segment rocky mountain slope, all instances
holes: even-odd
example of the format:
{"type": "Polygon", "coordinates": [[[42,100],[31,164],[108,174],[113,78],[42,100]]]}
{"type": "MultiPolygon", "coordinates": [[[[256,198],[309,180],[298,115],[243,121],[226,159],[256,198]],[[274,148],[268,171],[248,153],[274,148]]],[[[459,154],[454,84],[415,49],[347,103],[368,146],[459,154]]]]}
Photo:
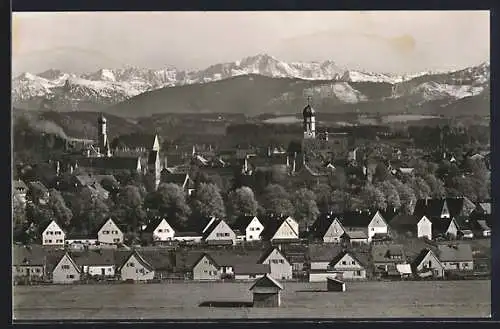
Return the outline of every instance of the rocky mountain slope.
{"type": "MultiPolygon", "coordinates": [[[[484,100],[484,93],[489,93],[489,62],[459,71],[443,73],[422,73],[409,76],[392,76],[387,74],[363,72],[341,68],[331,61],[320,63],[287,63],[267,55],[258,55],[234,62],[214,65],[202,71],[180,71],[173,68],[158,70],[132,68],[112,69],[102,69],[96,72],[78,76],[74,74],[51,70],[36,75],[25,73],[15,78],[12,84],[12,98],[14,106],[26,109],[65,111],[102,111],[128,116],[173,112],[222,112],[256,114],[269,112],[278,113],[294,113],[304,102],[305,95],[311,95],[321,110],[334,112],[351,111],[387,112],[393,110],[397,112],[432,112],[439,113],[456,101],[470,98],[484,100]]],[[[479,110],[489,112],[489,107],[484,104],[479,110]]]]}

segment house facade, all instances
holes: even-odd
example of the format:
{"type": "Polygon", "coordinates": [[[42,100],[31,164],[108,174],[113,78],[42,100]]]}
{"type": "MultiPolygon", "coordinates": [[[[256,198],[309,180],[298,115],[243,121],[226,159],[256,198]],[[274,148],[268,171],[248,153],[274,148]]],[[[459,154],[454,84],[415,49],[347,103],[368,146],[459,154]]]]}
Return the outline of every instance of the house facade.
{"type": "Polygon", "coordinates": [[[98,231],[97,237],[100,244],[119,244],[123,243],[124,239],[124,234],[112,219],[108,219],[101,227],[98,231]]]}
{"type": "Polygon", "coordinates": [[[337,259],[333,260],[330,266],[330,270],[341,273],[343,280],[361,280],[366,279],[366,269],[364,265],[352,254],[348,252],[342,252],[337,259]]]}
{"type": "Polygon", "coordinates": [[[149,237],[149,235],[153,242],[163,242],[170,241],[174,240],[175,231],[165,218],[155,218],[148,224],[143,233],[149,237]]]}
{"type": "Polygon", "coordinates": [[[52,282],[56,284],[67,284],[76,282],[80,280],[81,271],[79,267],[71,257],[69,253],[65,253],[60,259],[52,271],[52,282]]]}
{"type": "Polygon", "coordinates": [[[390,224],[391,228],[400,233],[405,234],[409,233],[413,236],[419,238],[426,238],[430,240],[432,239],[432,222],[424,215],[420,216],[414,215],[399,215],[394,217],[390,224]]]}
{"type": "Polygon", "coordinates": [[[257,241],[261,240],[261,234],[264,229],[264,226],[256,216],[246,216],[241,219],[241,224],[237,226],[239,230],[246,236],[244,237],[245,241],[257,241]]]}
{"type": "Polygon", "coordinates": [[[193,280],[198,281],[215,281],[221,278],[219,265],[216,263],[214,259],[207,254],[203,254],[195,263],[192,269],[193,280]]]}
{"type": "Polygon", "coordinates": [[[64,246],[65,244],[65,233],[62,229],[55,221],[51,221],[44,231],[42,233],[42,245],[47,246],[64,246]]]}
{"type": "Polygon", "coordinates": [[[439,259],[445,270],[458,271],[472,271],[474,268],[474,263],[472,250],[469,244],[443,244],[438,246],[439,254],[439,259]]]}
{"type": "Polygon", "coordinates": [[[153,267],[137,252],[133,252],[125,261],[120,268],[119,272],[121,280],[126,281],[130,280],[133,281],[146,281],[153,280],[155,276],[155,271],[153,267]]]}
{"type": "Polygon", "coordinates": [[[431,277],[440,278],[444,277],[444,268],[441,262],[432,250],[428,249],[423,249],[414,261],[412,265],[415,274],[419,277],[431,277]]]}
{"type": "Polygon", "coordinates": [[[287,280],[292,278],[292,266],[285,256],[281,252],[278,248],[274,247],[265,252],[258,262],[260,264],[270,264],[270,275],[275,278],[283,280],[287,280]]]}
{"type": "Polygon", "coordinates": [[[388,226],[380,211],[377,211],[373,216],[367,228],[368,238],[368,242],[371,242],[374,236],[377,235],[387,235],[388,233],[388,226]]]}
{"type": "Polygon", "coordinates": [[[206,243],[211,244],[231,244],[231,245],[236,243],[236,234],[224,220],[217,220],[212,223],[210,227],[205,231],[203,239],[206,243]]]}
{"type": "Polygon", "coordinates": [[[345,230],[340,222],[337,218],[334,218],[330,225],[329,225],[327,230],[323,236],[323,239],[322,239],[324,243],[339,243],[343,242],[345,234],[345,230]]]}

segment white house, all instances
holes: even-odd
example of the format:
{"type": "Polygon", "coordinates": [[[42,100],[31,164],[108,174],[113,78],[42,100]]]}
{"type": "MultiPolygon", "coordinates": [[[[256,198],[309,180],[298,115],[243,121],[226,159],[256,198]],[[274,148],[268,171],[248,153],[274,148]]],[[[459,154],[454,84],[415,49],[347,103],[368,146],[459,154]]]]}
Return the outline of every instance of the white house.
{"type": "Polygon", "coordinates": [[[203,240],[209,244],[230,244],[232,245],[236,243],[236,235],[234,232],[224,220],[215,220],[205,231],[203,236],[203,240]]]}
{"type": "Polygon", "coordinates": [[[71,256],[74,261],[80,268],[82,274],[86,274],[90,276],[109,277],[115,277],[115,267],[114,250],[103,250],[96,250],[81,252],[75,252],[71,253],[71,256]]]}
{"type": "Polygon", "coordinates": [[[413,215],[397,215],[391,220],[390,225],[394,230],[402,234],[411,234],[415,237],[420,238],[426,238],[430,240],[432,239],[432,223],[425,215],[421,216],[413,215]]]}
{"type": "Polygon", "coordinates": [[[49,224],[46,228],[42,233],[42,244],[48,246],[64,246],[65,244],[65,233],[59,225],[53,220],[49,224]]]}
{"type": "Polygon", "coordinates": [[[371,220],[368,225],[368,240],[370,243],[372,239],[376,234],[379,235],[387,235],[388,233],[388,226],[380,211],[377,211],[373,216],[371,220]]]}
{"type": "Polygon", "coordinates": [[[330,214],[325,214],[319,217],[312,226],[310,231],[314,239],[326,243],[341,243],[345,235],[345,230],[340,221],[337,217],[329,213],[330,214]]]}
{"type": "Polygon", "coordinates": [[[292,278],[292,271],[293,269],[291,264],[279,249],[274,247],[267,250],[261,257],[257,263],[260,264],[270,264],[270,274],[272,277],[284,280],[292,278]]]}
{"type": "Polygon", "coordinates": [[[292,218],[290,217],[286,218],[282,218],[270,219],[266,225],[261,235],[263,240],[272,241],[291,241],[299,239],[298,228],[298,223],[296,226],[293,220],[288,220],[292,218]]]}
{"type": "Polygon", "coordinates": [[[259,220],[256,216],[240,216],[236,221],[234,226],[235,230],[238,230],[244,234],[245,241],[257,241],[261,239],[261,234],[264,229],[264,226],[259,220]]]}
{"type": "Polygon", "coordinates": [[[124,239],[124,234],[112,219],[108,219],[100,228],[97,235],[98,237],[98,242],[101,244],[119,244],[123,243],[124,239]]]}
{"type": "Polygon", "coordinates": [[[66,252],[60,257],[52,271],[52,282],[56,284],[63,284],[72,283],[80,280],[81,270],[79,266],[75,262],[70,255],[66,252]]]}
{"type": "Polygon", "coordinates": [[[359,280],[366,279],[366,270],[365,263],[360,260],[358,255],[356,255],[353,253],[344,251],[340,253],[336,258],[331,261],[329,269],[341,274],[344,280],[359,280]]]}
{"type": "Polygon", "coordinates": [[[150,235],[153,242],[162,242],[169,241],[173,240],[175,235],[175,231],[165,218],[158,217],[151,220],[142,233],[149,237],[150,235]]]}
{"type": "Polygon", "coordinates": [[[154,279],[155,271],[152,265],[148,262],[136,251],[134,251],[128,256],[120,267],[119,271],[121,279],[125,281],[129,280],[136,281],[146,281],[154,279]]]}
{"type": "Polygon", "coordinates": [[[366,212],[357,212],[345,213],[340,219],[342,225],[346,231],[347,235],[351,232],[364,232],[363,236],[366,235],[368,243],[369,241],[370,243],[375,236],[383,236],[388,234],[388,225],[379,210],[373,215],[366,212]]]}

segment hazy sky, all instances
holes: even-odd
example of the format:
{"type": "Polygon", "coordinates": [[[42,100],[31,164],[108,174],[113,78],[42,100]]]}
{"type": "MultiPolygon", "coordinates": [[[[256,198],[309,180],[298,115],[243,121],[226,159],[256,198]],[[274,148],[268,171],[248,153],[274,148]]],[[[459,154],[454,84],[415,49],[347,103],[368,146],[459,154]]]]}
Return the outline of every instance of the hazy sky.
{"type": "Polygon", "coordinates": [[[171,66],[183,69],[203,69],[213,64],[232,61],[260,53],[266,53],[286,61],[315,61],[332,60],[340,65],[380,72],[410,72],[434,69],[456,69],[478,64],[490,58],[489,11],[389,11],[355,12],[313,11],[307,12],[106,12],[50,13],[14,13],[12,23],[12,54],[14,75],[26,71],[37,73],[52,68],[76,72],[129,65],[152,68],[171,66]]]}

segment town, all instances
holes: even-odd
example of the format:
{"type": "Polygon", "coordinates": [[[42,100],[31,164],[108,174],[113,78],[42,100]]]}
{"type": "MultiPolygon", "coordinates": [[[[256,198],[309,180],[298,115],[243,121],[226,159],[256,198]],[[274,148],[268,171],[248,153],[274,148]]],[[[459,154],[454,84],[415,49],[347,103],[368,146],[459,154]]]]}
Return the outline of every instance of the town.
{"type": "MultiPolygon", "coordinates": [[[[65,138],[58,151],[38,149],[43,161],[15,155],[13,186],[13,278],[16,285],[140,282],[147,283],[193,281],[246,281],[266,277],[276,281],[315,282],[365,280],[446,280],[490,278],[490,259],[491,213],[489,144],[482,143],[474,132],[461,124],[431,127],[412,126],[396,130],[386,126],[335,128],[318,121],[312,98],[308,97],[301,114],[301,129],[249,123],[229,124],[219,145],[203,141],[176,143],[158,134],[114,135],[108,127],[109,119],[95,112],[98,133],[93,140],[65,138]],[[269,131],[283,132],[282,136],[269,135],[269,131]]],[[[17,144],[27,136],[60,141],[49,133],[38,134],[20,120],[14,124],[17,144]]]]}

